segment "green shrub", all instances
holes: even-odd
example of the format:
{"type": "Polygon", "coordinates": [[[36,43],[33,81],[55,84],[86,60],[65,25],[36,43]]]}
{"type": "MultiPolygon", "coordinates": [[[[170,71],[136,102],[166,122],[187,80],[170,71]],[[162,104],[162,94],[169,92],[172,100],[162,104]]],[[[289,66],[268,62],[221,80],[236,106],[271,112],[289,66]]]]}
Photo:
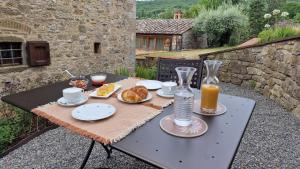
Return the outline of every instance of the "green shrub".
{"type": "Polygon", "coordinates": [[[129,75],[129,70],[128,69],[124,67],[119,67],[121,68],[117,68],[115,71],[115,74],[118,75],[125,76],[129,76],[130,74],[129,75]]]}
{"type": "Polygon", "coordinates": [[[156,79],[157,70],[156,67],[149,68],[141,67],[143,66],[138,66],[136,69],[136,77],[140,77],[141,78],[153,80],[156,79]]]}
{"type": "Polygon", "coordinates": [[[293,19],[295,21],[293,22],[300,23],[300,13],[297,13],[294,17],[293,19]]]}
{"type": "Polygon", "coordinates": [[[269,42],[282,39],[285,38],[293,36],[296,36],[300,35],[300,31],[296,29],[289,27],[276,27],[274,28],[268,29],[263,31],[259,33],[258,37],[260,38],[260,42],[263,43],[269,42]]]}
{"type": "Polygon", "coordinates": [[[283,6],[283,10],[288,12],[289,14],[289,16],[287,17],[292,18],[293,18],[298,14],[300,13],[300,3],[297,3],[293,2],[291,3],[287,3],[283,6]]]}
{"type": "Polygon", "coordinates": [[[198,16],[195,20],[195,24],[193,28],[194,33],[197,35],[207,34],[208,38],[208,43],[209,47],[222,46],[226,44],[234,45],[239,43],[243,40],[242,38],[247,31],[248,22],[248,18],[241,12],[237,6],[227,5],[224,4],[215,10],[202,10],[198,16]]]}
{"type": "Polygon", "coordinates": [[[263,17],[266,12],[265,7],[266,5],[264,1],[260,0],[252,0],[249,7],[249,12],[248,12],[250,28],[250,35],[253,36],[259,35],[257,34],[262,31],[264,27],[265,23],[265,21],[263,17]]]}
{"type": "Polygon", "coordinates": [[[14,116],[10,117],[5,117],[1,119],[0,120],[0,153],[3,153],[6,149],[8,145],[9,145],[16,139],[21,135],[27,133],[30,129],[31,131],[31,124],[33,119],[33,115],[32,114],[13,107],[10,107],[10,111],[12,111],[14,112],[14,116]]]}
{"type": "MultiPolygon", "coordinates": [[[[275,9],[281,9],[282,11],[282,5],[283,7],[284,3],[285,5],[287,0],[264,0],[266,2],[267,11],[270,12],[274,10],[275,9]]],[[[264,1],[262,0],[260,0],[260,1],[264,1]]]]}

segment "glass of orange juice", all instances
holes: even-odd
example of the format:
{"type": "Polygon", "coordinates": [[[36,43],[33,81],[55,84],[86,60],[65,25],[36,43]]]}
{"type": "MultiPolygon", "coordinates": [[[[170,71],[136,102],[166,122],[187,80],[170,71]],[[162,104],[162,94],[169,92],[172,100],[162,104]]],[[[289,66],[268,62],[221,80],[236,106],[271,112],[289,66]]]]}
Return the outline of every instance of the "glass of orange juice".
{"type": "Polygon", "coordinates": [[[219,94],[220,92],[220,88],[218,85],[219,81],[217,77],[217,72],[222,62],[217,60],[207,60],[205,61],[204,61],[206,68],[207,72],[207,76],[203,79],[203,83],[201,87],[201,111],[203,111],[207,113],[215,113],[217,109],[218,99],[219,94]]]}
{"type": "Polygon", "coordinates": [[[202,91],[201,98],[201,107],[202,111],[204,111],[210,113],[214,113],[216,111],[217,107],[219,93],[220,91],[220,87],[216,85],[208,84],[203,84],[201,90],[202,91]]]}

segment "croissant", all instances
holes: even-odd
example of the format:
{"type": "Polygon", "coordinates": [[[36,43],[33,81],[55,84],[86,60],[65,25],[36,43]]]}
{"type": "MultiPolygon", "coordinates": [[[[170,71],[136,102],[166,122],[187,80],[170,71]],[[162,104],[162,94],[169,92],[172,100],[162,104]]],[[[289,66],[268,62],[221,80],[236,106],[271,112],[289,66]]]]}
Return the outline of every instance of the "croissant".
{"type": "Polygon", "coordinates": [[[122,99],[127,102],[132,103],[136,103],[140,102],[144,99],[147,98],[148,94],[148,89],[143,86],[136,86],[136,87],[129,89],[123,91],[121,97],[122,95],[122,99]]]}

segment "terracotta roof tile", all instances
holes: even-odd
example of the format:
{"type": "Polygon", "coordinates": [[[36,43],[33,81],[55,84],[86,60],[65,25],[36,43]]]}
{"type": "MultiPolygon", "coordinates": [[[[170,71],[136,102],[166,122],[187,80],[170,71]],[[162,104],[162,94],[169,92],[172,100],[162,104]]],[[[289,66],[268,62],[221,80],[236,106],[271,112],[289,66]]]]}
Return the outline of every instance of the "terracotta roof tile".
{"type": "Polygon", "coordinates": [[[136,27],[136,33],[149,34],[182,34],[192,28],[193,24],[193,20],[189,19],[148,19],[144,20],[137,20],[136,27]]]}

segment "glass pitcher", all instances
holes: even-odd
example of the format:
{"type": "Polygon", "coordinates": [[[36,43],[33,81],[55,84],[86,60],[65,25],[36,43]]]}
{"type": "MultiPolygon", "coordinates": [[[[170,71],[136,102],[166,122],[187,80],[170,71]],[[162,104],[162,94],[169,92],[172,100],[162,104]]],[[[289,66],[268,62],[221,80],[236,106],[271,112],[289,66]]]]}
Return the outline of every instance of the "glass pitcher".
{"type": "Polygon", "coordinates": [[[219,81],[217,77],[217,73],[219,68],[222,63],[221,61],[215,60],[207,60],[205,61],[204,61],[206,68],[207,72],[207,76],[203,79],[203,82],[201,88],[201,111],[203,111],[207,113],[215,113],[215,112],[217,108],[218,96],[220,91],[220,87],[218,85],[219,81]]]}
{"type": "Polygon", "coordinates": [[[192,67],[177,67],[175,69],[178,75],[179,81],[179,86],[175,93],[174,100],[174,121],[176,125],[181,126],[189,126],[192,122],[191,118],[193,110],[194,99],[194,95],[190,87],[191,81],[193,75],[197,69],[192,67]]]}

